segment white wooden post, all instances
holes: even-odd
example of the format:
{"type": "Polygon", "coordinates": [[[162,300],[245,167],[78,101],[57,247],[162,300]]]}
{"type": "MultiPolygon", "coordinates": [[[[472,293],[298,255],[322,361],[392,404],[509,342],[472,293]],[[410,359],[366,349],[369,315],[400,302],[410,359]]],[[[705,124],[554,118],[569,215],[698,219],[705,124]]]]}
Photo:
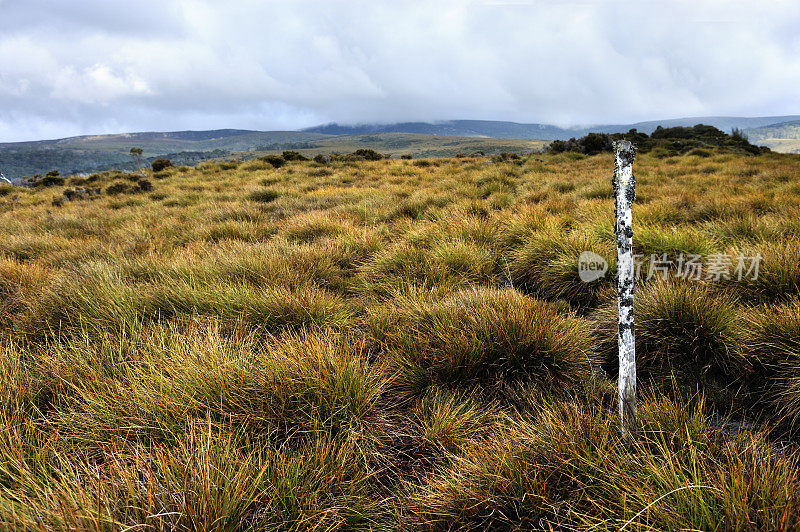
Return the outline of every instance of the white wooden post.
{"type": "Polygon", "coordinates": [[[623,438],[627,441],[635,439],[637,426],[636,415],[636,374],[634,328],[634,262],[632,244],[633,233],[632,224],[632,206],[635,200],[635,178],[632,170],[636,149],[629,141],[623,140],[614,142],[615,164],[613,183],[615,197],[616,233],[618,259],[617,266],[619,374],[618,382],[619,398],[619,408],[623,438]]]}
{"type": "Polygon", "coordinates": [[[8,183],[13,185],[13,183],[3,175],[1,171],[0,172],[0,180],[2,180],[8,183]]]}

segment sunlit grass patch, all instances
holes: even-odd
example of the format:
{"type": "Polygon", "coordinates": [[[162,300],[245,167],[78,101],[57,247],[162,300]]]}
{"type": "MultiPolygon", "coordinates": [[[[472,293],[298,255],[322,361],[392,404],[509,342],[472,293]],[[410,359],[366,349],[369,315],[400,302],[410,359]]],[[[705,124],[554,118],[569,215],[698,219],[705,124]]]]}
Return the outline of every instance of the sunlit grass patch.
{"type": "Polygon", "coordinates": [[[308,215],[303,215],[297,216],[286,221],[285,228],[286,239],[302,242],[312,242],[321,238],[332,237],[343,234],[353,230],[352,222],[348,220],[329,212],[318,212],[308,215]]]}
{"type": "Polygon", "coordinates": [[[464,446],[474,445],[476,441],[488,440],[494,430],[501,430],[500,421],[502,417],[496,405],[487,404],[465,396],[439,389],[435,389],[421,398],[415,408],[416,420],[426,444],[442,450],[454,451],[464,446]]]}
{"type": "Polygon", "coordinates": [[[693,226],[679,226],[661,227],[650,225],[640,225],[635,228],[634,237],[634,252],[642,254],[647,257],[654,255],[660,258],[666,253],[669,259],[674,260],[680,255],[697,255],[704,258],[717,251],[718,245],[708,234],[693,226]]]}
{"type": "Polygon", "coordinates": [[[394,244],[376,253],[359,268],[359,276],[362,280],[366,289],[382,295],[388,295],[396,292],[406,286],[452,286],[465,285],[466,281],[452,275],[438,263],[432,260],[428,250],[410,244],[394,244]]]}
{"type": "Polygon", "coordinates": [[[431,252],[431,259],[437,263],[450,274],[471,283],[487,283],[492,280],[497,258],[491,250],[467,241],[455,241],[436,245],[431,252]]]}
{"type": "Polygon", "coordinates": [[[218,280],[208,280],[204,283],[168,278],[154,282],[135,285],[126,283],[119,272],[101,262],[87,267],[64,273],[46,288],[42,296],[31,304],[31,312],[21,317],[30,335],[41,336],[60,331],[87,329],[95,333],[124,330],[142,320],[157,320],[176,316],[196,314],[207,316],[216,316],[230,325],[243,322],[258,330],[274,332],[284,329],[302,330],[320,327],[342,327],[348,323],[353,315],[346,302],[334,294],[312,286],[300,286],[293,290],[279,286],[255,286],[242,282],[222,282],[218,280]]]}

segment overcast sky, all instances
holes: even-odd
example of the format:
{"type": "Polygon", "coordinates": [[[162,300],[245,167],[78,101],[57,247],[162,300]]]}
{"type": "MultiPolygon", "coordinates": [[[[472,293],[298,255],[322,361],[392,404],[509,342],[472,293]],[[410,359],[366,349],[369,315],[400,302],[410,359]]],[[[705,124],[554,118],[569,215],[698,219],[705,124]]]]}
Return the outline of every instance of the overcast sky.
{"type": "Polygon", "coordinates": [[[329,122],[350,123],[456,119],[488,119],[582,125],[704,115],[752,116],[800,114],[800,1],[743,2],[694,0],[690,1],[570,2],[524,0],[426,1],[379,0],[363,1],[135,0],[0,0],[0,142],[131,131],[233,128],[268,130],[295,129],[329,122]]]}

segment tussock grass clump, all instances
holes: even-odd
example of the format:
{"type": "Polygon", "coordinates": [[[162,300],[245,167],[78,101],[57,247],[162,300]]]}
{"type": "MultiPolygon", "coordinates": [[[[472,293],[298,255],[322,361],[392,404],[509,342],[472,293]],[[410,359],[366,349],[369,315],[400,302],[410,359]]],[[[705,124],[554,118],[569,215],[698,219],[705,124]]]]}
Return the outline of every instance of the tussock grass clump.
{"type": "Polygon", "coordinates": [[[399,244],[380,250],[359,268],[359,277],[363,282],[366,289],[382,295],[389,295],[401,291],[408,286],[448,286],[462,284],[458,278],[454,277],[438,264],[431,260],[428,250],[409,244],[399,244]]]}
{"type": "Polygon", "coordinates": [[[492,280],[497,258],[491,249],[466,241],[452,241],[436,245],[432,251],[430,259],[436,262],[447,272],[451,275],[470,283],[487,283],[492,280]]]}
{"type": "Polygon", "coordinates": [[[280,195],[278,192],[272,189],[266,189],[260,190],[253,191],[247,195],[249,200],[254,202],[261,203],[269,203],[277,199],[280,195]]]}
{"type": "Polygon", "coordinates": [[[347,233],[353,230],[352,222],[340,218],[331,213],[322,213],[297,216],[287,221],[285,233],[288,239],[303,242],[312,242],[319,239],[329,237],[333,237],[347,233]]]}
{"type": "Polygon", "coordinates": [[[623,527],[634,530],[713,529],[740,530],[765,529],[793,529],[800,526],[798,490],[800,485],[793,459],[773,449],[761,434],[747,434],[731,439],[710,424],[702,406],[661,400],[643,403],[639,409],[642,426],[638,440],[629,449],[619,441],[615,413],[574,405],[542,405],[542,412],[529,422],[504,427],[505,436],[490,444],[476,445],[428,478],[411,496],[408,527],[421,530],[619,529],[623,527]]]}
{"type": "Polygon", "coordinates": [[[177,281],[184,283],[244,283],[256,286],[283,287],[292,290],[314,285],[324,287],[336,285],[342,282],[341,256],[350,252],[344,244],[340,246],[322,246],[296,245],[277,238],[267,243],[250,244],[237,241],[232,241],[194,246],[177,253],[166,262],[152,257],[141,257],[122,264],[122,272],[126,280],[133,283],[158,283],[171,284],[177,281]]]}
{"type": "Polygon", "coordinates": [[[14,530],[34,529],[115,530],[146,525],[158,530],[249,530],[264,531],[287,530],[372,530],[386,512],[374,487],[373,474],[362,465],[352,443],[321,439],[295,449],[262,447],[256,450],[250,437],[245,432],[216,427],[202,422],[190,422],[185,438],[173,445],[137,445],[108,452],[97,460],[65,456],[63,442],[43,439],[15,419],[3,424],[0,449],[5,471],[13,475],[1,494],[5,501],[0,516],[3,526],[14,530]],[[62,469],[69,460],[71,467],[62,469]]]}
{"type": "Polygon", "coordinates": [[[531,383],[544,389],[564,392],[581,383],[591,375],[592,363],[589,354],[592,342],[588,324],[573,315],[561,313],[551,304],[525,296],[513,290],[476,289],[460,291],[435,302],[409,296],[398,299],[387,306],[372,312],[368,319],[373,335],[385,348],[398,368],[398,385],[408,393],[416,394],[437,386],[455,389],[469,389],[476,385],[488,389],[514,383],[531,383]]]}
{"type": "Polygon", "coordinates": [[[800,301],[795,301],[777,306],[763,305],[744,314],[747,326],[744,340],[746,352],[754,357],[754,363],[759,371],[759,380],[751,384],[756,393],[767,394],[767,398],[779,413],[786,418],[792,428],[796,429],[800,424],[800,301]]]}
{"type": "Polygon", "coordinates": [[[634,240],[634,252],[647,256],[656,255],[657,259],[666,254],[668,259],[675,261],[680,253],[685,256],[694,255],[705,257],[717,251],[717,245],[710,236],[697,228],[692,226],[664,227],[649,225],[635,227],[634,240]]]}
{"type": "Polygon", "coordinates": [[[541,233],[535,233],[518,249],[513,253],[511,261],[508,266],[513,284],[527,293],[547,299],[561,299],[580,307],[591,307],[597,304],[603,293],[610,289],[610,282],[616,267],[610,245],[601,242],[585,234],[551,228],[541,233]],[[584,282],[579,276],[579,256],[586,251],[594,252],[607,260],[610,269],[605,276],[591,282],[584,282]]]}
{"type": "Polygon", "coordinates": [[[800,241],[794,239],[776,242],[770,245],[756,248],[747,248],[741,253],[748,259],[745,265],[745,271],[750,267],[752,257],[761,256],[758,265],[757,277],[753,279],[753,274],[745,275],[741,281],[732,277],[725,285],[747,300],[758,302],[787,301],[800,297],[800,241]]]}
{"type": "MultiPolygon", "coordinates": [[[[748,360],[741,352],[738,315],[733,301],[715,296],[709,286],[698,283],[660,281],[645,285],[639,285],[635,294],[636,312],[635,329],[637,372],[638,376],[663,378],[673,372],[679,373],[686,382],[696,382],[702,378],[718,379],[731,378],[742,378],[751,370],[748,360]]],[[[617,308],[614,302],[596,312],[596,328],[599,339],[598,350],[603,356],[607,368],[615,374],[618,354],[617,331],[617,308]]]]}
{"type": "Polygon", "coordinates": [[[415,409],[415,419],[426,444],[431,445],[438,449],[456,451],[463,446],[473,445],[477,441],[487,440],[492,430],[498,429],[502,416],[498,407],[475,399],[445,390],[435,389],[422,397],[415,409]]]}

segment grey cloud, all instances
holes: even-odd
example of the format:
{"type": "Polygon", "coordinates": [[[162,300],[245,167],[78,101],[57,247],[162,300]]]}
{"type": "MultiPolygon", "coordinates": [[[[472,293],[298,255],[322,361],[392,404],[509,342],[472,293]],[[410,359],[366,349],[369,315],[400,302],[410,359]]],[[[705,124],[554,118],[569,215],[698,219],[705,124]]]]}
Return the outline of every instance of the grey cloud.
{"type": "Polygon", "coordinates": [[[241,0],[223,2],[194,0],[123,2],[94,0],[81,2],[0,1],[0,141],[120,131],[226,128],[291,129],[328,121],[355,122],[465,118],[582,124],[717,114],[760,115],[800,113],[800,6],[793,2],[760,4],[714,1],[674,2],[517,2],[395,1],[352,2],[299,0],[262,2],[241,0]]]}

